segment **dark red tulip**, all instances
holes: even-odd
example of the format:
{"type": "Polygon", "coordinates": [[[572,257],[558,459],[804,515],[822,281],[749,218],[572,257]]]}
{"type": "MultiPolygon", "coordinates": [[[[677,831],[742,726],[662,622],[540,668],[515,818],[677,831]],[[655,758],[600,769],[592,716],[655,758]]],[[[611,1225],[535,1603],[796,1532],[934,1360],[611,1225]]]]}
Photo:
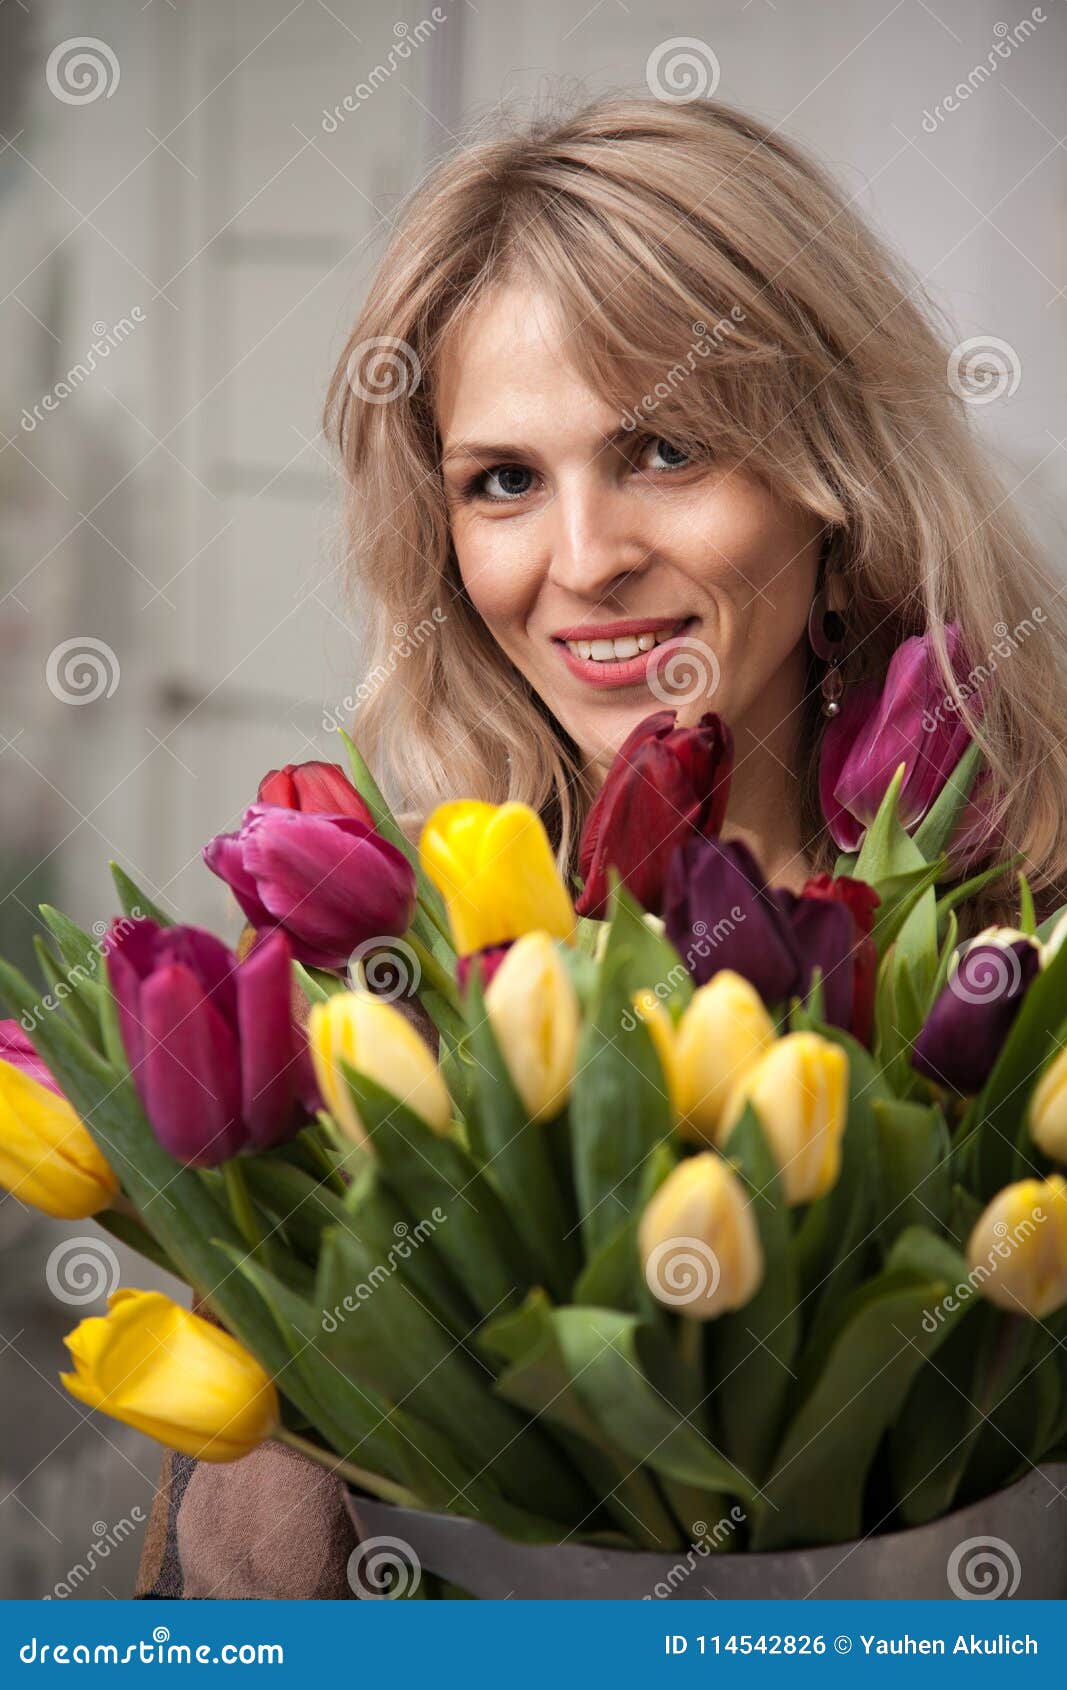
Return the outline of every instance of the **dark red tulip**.
{"type": "Polygon", "coordinates": [[[677,847],[694,836],[711,837],[720,831],[728,798],[733,753],[730,731],[717,715],[707,712],[693,729],[676,726],[676,711],[664,710],[647,717],[630,734],[615,757],[583,827],[578,860],[585,886],[574,904],[579,915],[600,918],[606,915],[608,894],[607,867],[615,867],[633,897],[650,913],[661,914],[667,866],[677,847]]]}
{"type": "Polygon", "coordinates": [[[354,817],[373,828],[374,819],[367,804],[339,765],[322,761],[309,761],[299,764],[288,764],[279,770],[271,770],[260,782],[257,797],[258,801],[305,812],[346,815],[354,817]]]}
{"type": "Polygon", "coordinates": [[[742,842],[694,837],[676,850],[668,869],[664,903],[665,931],[700,985],[726,967],[749,979],[770,1006],[807,993],[816,967],[821,974],[825,1021],[867,1038],[870,1029],[869,970],[876,957],[868,934],[877,894],[859,880],[844,885],[826,875],[808,883],[801,894],[769,886],[752,852],[742,842]]]}
{"type": "Polygon", "coordinates": [[[319,1105],[305,1034],[292,1017],[290,945],[278,931],[260,939],[241,961],[213,934],[191,926],[162,927],[143,918],[115,922],[103,945],[123,1043],[135,1085],[156,1138],[171,1155],[185,1163],[208,1166],[223,1162],[244,1149],[265,1150],[294,1135],[319,1105]]]}
{"type": "Polygon", "coordinates": [[[912,1046],[912,1064],[924,1076],[968,1096],[981,1090],[989,1076],[1028,988],[1041,967],[1038,947],[1025,936],[1005,943],[978,937],[964,948],[912,1046]]]}
{"type": "Polygon", "coordinates": [[[405,855],[357,816],[296,810],[268,803],[255,803],[246,810],[238,832],[218,835],[202,849],[206,865],[229,884],[247,918],[257,928],[281,928],[291,940],[293,955],[303,963],[328,969],[342,969],[356,948],[368,940],[403,936],[414,917],[416,898],[414,871],[405,855]]]}
{"type": "Polygon", "coordinates": [[[482,989],[486,989],[510,948],[510,942],[505,944],[491,945],[471,953],[458,955],[456,966],[457,982],[461,993],[465,992],[473,965],[477,962],[479,966],[482,989]]]}

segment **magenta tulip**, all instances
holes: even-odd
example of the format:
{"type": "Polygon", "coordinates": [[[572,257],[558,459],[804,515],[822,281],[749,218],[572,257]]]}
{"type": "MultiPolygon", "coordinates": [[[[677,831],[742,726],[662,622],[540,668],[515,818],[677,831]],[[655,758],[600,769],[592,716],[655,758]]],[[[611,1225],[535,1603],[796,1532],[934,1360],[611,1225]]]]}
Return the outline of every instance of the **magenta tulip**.
{"type": "Polygon", "coordinates": [[[193,927],[162,927],[145,918],[114,923],[103,944],[123,1043],[136,1089],[158,1142],[173,1156],[184,1163],[209,1166],[225,1161],[244,1149],[265,1150],[294,1135],[320,1104],[303,1029],[296,1024],[292,1010],[291,950],[286,936],[278,931],[260,938],[241,961],[214,935],[193,927]]]}
{"type": "MultiPolygon", "coordinates": [[[[819,774],[820,800],[832,836],[842,851],[858,850],[900,763],[906,768],[897,811],[903,827],[911,832],[928,812],[972,739],[958,710],[955,693],[946,686],[928,634],[907,638],[894,653],[881,688],[874,682],[847,692],[839,715],[829,723],[824,735],[819,774]]],[[[987,782],[980,777],[950,842],[950,859],[959,871],[982,858],[995,846],[995,832],[987,798],[987,782]]],[[[981,712],[981,696],[966,686],[968,670],[958,625],[949,623],[944,632],[957,687],[974,715],[981,712]]]]}
{"type": "Polygon", "coordinates": [[[58,1095],[63,1095],[47,1066],[40,1057],[18,1020],[0,1020],[0,1061],[4,1061],[26,1076],[58,1095]]]}
{"type": "Polygon", "coordinates": [[[214,837],[202,850],[207,866],[229,884],[247,918],[257,928],[281,928],[287,935],[297,960],[326,969],[343,969],[355,948],[367,941],[404,935],[414,915],[416,895],[414,872],[405,854],[356,816],[302,811],[258,801],[246,810],[239,831],[214,837]]]}

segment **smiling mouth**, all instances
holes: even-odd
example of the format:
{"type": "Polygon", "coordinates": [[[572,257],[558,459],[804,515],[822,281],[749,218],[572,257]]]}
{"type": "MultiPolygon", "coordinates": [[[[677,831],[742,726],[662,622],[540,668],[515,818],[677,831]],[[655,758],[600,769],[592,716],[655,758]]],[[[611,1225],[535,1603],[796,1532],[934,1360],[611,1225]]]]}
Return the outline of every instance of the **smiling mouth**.
{"type": "Polygon", "coordinates": [[[697,619],[694,615],[682,618],[672,627],[646,630],[610,638],[554,640],[575,658],[583,662],[610,664],[626,663],[646,654],[665,642],[680,637],[697,619]]]}

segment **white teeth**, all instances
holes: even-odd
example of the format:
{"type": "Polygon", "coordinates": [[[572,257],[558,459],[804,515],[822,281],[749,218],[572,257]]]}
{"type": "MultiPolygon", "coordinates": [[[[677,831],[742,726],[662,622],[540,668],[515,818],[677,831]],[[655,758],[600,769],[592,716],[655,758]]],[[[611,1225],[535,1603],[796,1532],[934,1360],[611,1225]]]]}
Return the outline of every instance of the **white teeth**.
{"type": "Polygon", "coordinates": [[[625,661],[647,651],[673,636],[673,629],[663,629],[609,639],[566,641],[569,650],[582,660],[605,661],[625,661]]]}

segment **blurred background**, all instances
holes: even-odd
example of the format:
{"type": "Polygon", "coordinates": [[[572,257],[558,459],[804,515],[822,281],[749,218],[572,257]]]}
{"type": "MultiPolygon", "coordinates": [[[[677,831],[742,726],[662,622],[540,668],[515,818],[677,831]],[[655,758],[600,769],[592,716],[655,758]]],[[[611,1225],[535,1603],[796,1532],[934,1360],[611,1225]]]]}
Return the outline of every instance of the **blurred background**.
{"type": "MultiPolygon", "coordinates": [[[[360,612],[341,591],[334,470],[318,428],[325,385],[401,201],[429,164],[469,132],[614,89],[647,92],[651,64],[687,59],[694,79],[674,91],[715,92],[813,147],[952,320],[954,343],[974,343],[994,375],[974,391],[975,424],[993,440],[1009,483],[1061,568],[1067,488],[1067,159],[1062,92],[1067,74],[1065,1],[876,0],[446,0],[405,13],[354,0],[0,0],[0,952],[32,969],[38,903],[54,901],[87,929],[114,909],[107,859],[116,859],[165,908],[235,939],[241,922],[226,890],[199,862],[202,841],[236,822],[268,766],[336,753],[326,725],[361,679],[360,612]]],[[[93,1223],[51,1223],[5,1197],[0,1217],[0,1597],[128,1597],[159,1467],[159,1447],[115,1422],[87,1414],[58,1385],[63,1335],[120,1283],[184,1290],[111,1243],[93,1223]]]]}

